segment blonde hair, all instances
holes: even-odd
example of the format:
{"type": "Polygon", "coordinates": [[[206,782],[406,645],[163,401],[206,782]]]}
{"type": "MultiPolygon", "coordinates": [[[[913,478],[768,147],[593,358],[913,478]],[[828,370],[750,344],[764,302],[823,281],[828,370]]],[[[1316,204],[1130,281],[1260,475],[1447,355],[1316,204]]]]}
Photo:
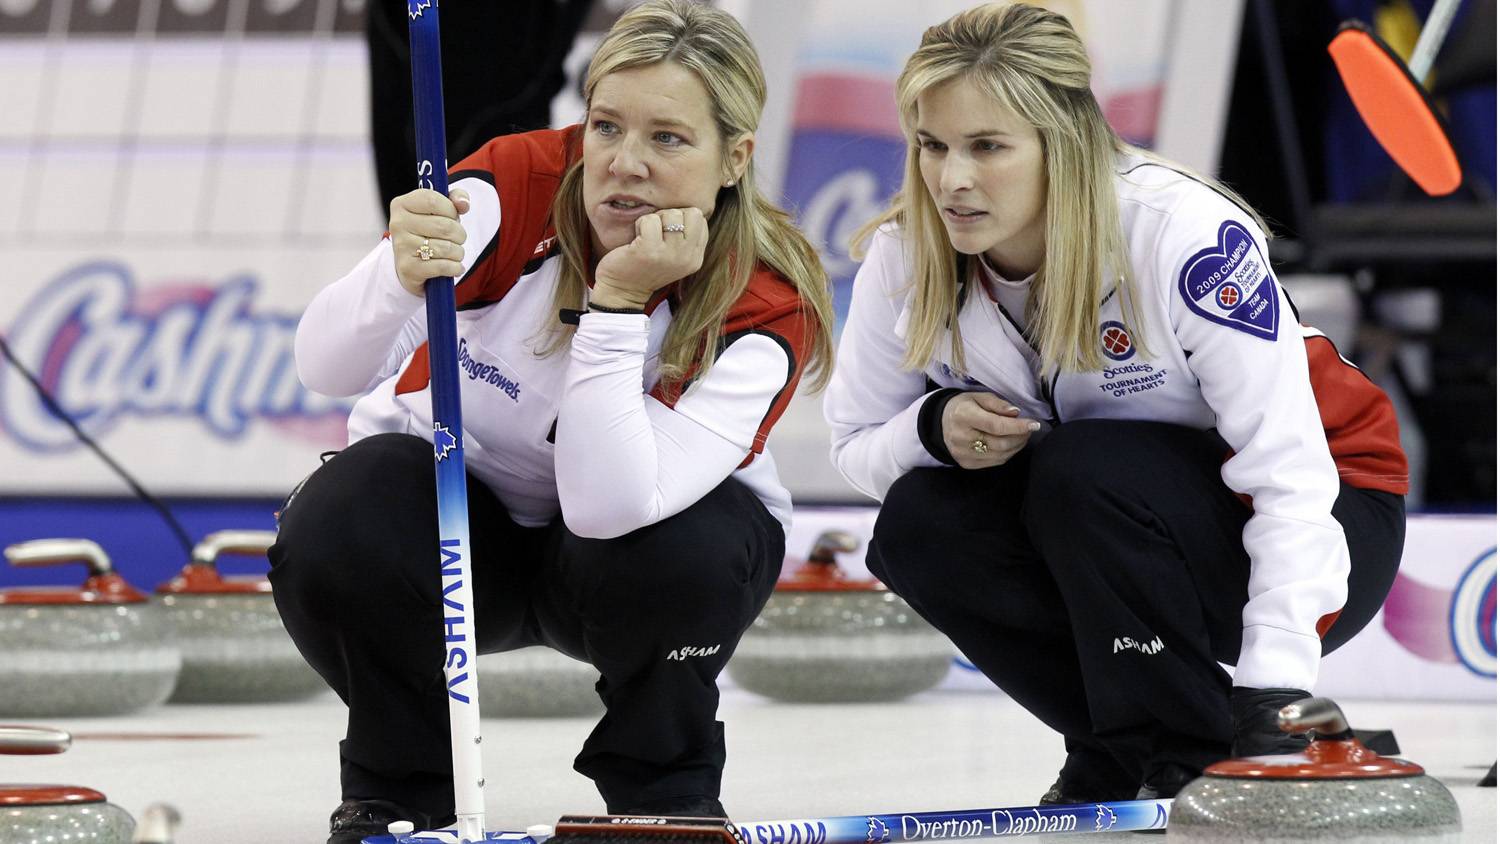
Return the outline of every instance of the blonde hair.
{"type": "MultiPolygon", "coordinates": [[[[807,323],[805,373],[814,373],[808,384],[813,390],[822,389],[831,373],[833,320],[831,292],[819,255],[784,212],[764,197],[756,187],[752,159],[734,186],[721,188],[709,224],[709,236],[701,269],[683,281],[660,357],[661,378],[668,383],[708,372],[718,351],[717,341],[729,309],[741,297],[758,262],[764,264],[785,278],[799,294],[807,323]]],[[[591,102],[599,81],[613,72],[671,61],[694,73],[706,88],[728,169],[731,142],[757,129],[766,96],[766,86],[757,55],[741,25],[730,14],[687,0],[650,0],[626,12],[611,29],[591,61],[584,83],[584,102],[591,102]]],[[[563,258],[552,309],[583,307],[585,299],[590,230],[582,195],[582,158],[565,172],[551,210],[563,258]]],[[[552,325],[547,330],[556,332],[543,352],[550,355],[570,343],[572,328],[552,325]]]]}
{"type": "MultiPolygon", "coordinates": [[[[1098,336],[1100,304],[1107,280],[1119,289],[1123,319],[1139,346],[1143,341],[1142,314],[1132,283],[1114,184],[1117,154],[1145,152],[1125,143],[1108,124],[1090,86],[1091,66],[1083,43],[1066,17],[1026,3],[992,3],[967,10],[925,31],[918,49],[907,61],[896,85],[901,124],[909,142],[903,184],[888,210],[857,233],[850,251],[862,258],[860,244],[882,225],[893,222],[901,226],[912,264],[913,308],[904,367],[920,370],[931,361],[944,331],[951,330],[953,362],[961,372],[966,367],[956,315],[980,256],[958,254],[951,245],[938,210],[922,179],[917,126],[919,96],[953,80],[965,80],[1034,127],[1040,135],[1045,171],[1044,252],[1028,304],[1028,335],[1039,351],[1045,374],[1100,368],[1103,364],[1098,336]]],[[[1251,213],[1227,188],[1217,187],[1251,213]]]]}

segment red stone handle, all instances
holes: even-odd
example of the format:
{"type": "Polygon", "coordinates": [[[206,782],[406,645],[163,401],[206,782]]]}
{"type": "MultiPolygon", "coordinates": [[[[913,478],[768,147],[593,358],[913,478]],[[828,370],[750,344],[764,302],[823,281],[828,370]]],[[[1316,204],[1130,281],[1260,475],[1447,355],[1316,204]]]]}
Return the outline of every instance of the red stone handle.
{"type": "Polygon", "coordinates": [[[80,562],[88,565],[90,578],[113,573],[111,561],[100,545],[91,540],[74,538],[52,538],[34,540],[13,544],[5,548],[4,553],[11,565],[19,567],[38,567],[80,562]]]}
{"type": "Polygon", "coordinates": [[[47,755],[63,753],[71,746],[72,737],[68,732],[55,728],[14,725],[0,725],[0,754],[13,755],[47,755]]]}

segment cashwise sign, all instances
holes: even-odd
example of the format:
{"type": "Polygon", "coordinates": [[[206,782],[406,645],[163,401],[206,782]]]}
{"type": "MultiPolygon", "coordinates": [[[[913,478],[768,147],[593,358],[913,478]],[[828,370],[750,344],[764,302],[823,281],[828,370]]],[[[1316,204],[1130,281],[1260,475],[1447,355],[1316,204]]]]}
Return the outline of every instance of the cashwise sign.
{"type": "MultiPolygon", "coordinates": [[[[334,399],[310,392],[298,381],[293,356],[294,331],[312,282],[338,276],[324,273],[276,285],[277,261],[255,256],[259,271],[236,270],[234,261],[218,252],[198,256],[174,254],[171,271],[158,267],[150,255],[38,260],[44,268],[29,283],[13,284],[12,313],[0,317],[0,328],[16,357],[69,417],[155,492],[165,494],[254,495],[279,496],[315,466],[319,452],[342,446],[350,399],[334,399]]],[[[0,465],[0,494],[119,494],[123,486],[49,407],[30,380],[9,363],[0,368],[0,465]]]]}
{"type": "MultiPolygon", "coordinates": [[[[16,197],[0,209],[4,296],[0,298],[0,331],[20,361],[104,450],[158,495],[277,499],[316,466],[319,452],[342,446],[349,401],[311,394],[298,383],[291,351],[296,322],[317,291],[344,274],[380,240],[386,216],[376,195],[368,138],[368,60],[361,13],[307,0],[270,4],[207,0],[193,3],[0,3],[0,74],[15,88],[0,128],[0,175],[16,197]],[[33,15],[31,7],[67,13],[33,15]]],[[[37,496],[129,496],[130,490],[63,423],[16,368],[0,360],[0,497],[0,539],[25,540],[40,524],[3,508],[37,496]]],[[[99,524],[79,522],[68,529],[93,533],[99,524]]],[[[120,535],[147,534],[144,522],[120,535]]]]}

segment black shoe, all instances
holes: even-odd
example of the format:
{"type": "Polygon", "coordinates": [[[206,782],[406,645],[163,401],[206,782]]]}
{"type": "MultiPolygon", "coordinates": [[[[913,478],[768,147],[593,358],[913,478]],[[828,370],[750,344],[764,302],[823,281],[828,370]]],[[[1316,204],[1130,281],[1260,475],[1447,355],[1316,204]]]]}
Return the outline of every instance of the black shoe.
{"type": "Polygon", "coordinates": [[[385,800],[345,800],[330,816],[330,835],[326,844],[360,844],[365,837],[388,834],[389,823],[403,820],[410,821],[417,830],[428,830],[449,825],[456,821],[456,816],[435,819],[425,813],[413,810],[385,800]]]}
{"type": "Polygon", "coordinates": [[[1135,796],[1137,800],[1173,799],[1188,784],[1202,775],[1200,770],[1189,768],[1176,763],[1169,762],[1162,765],[1149,774],[1139,788],[1135,796]]]}
{"type": "Polygon", "coordinates": [[[1076,746],[1070,752],[1056,780],[1039,801],[1039,805],[1074,805],[1129,800],[1138,786],[1110,755],[1100,750],[1076,746]]]}
{"type": "Polygon", "coordinates": [[[1385,729],[1369,730],[1351,729],[1356,738],[1369,749],[1383,756],[1399,756],[1401,752],[1398,741],[1391,730],[1385,729]]]}
{"type": "MultiPolygon", "coordinates": [[[[1173,763],[1166,763],[1153,771],[1140,786],[1135,796],[1137,800],[1173,799],[1188,784],[1201,776],[1201,771],[1173,763]]],[[[1135,834],[1166,834],[1166,829],[1135,830],[1135,834]]]]}
{"type": "Polygon", "coordinates": [[[1077,805],[1123,801],[1130,799],[1133,792],[1129,790],[1102,790],[1069,782],[1065,775],[1061,774],[1039,800],[1038,805],[1077,805]]]}
{"type": "Polygon", "coordinates": [[[728,819],[727,813],[717,798],[704,796],[686,796],[660,799],[636,806],[616,814],[667,817],[713,818],[728,819]]]}

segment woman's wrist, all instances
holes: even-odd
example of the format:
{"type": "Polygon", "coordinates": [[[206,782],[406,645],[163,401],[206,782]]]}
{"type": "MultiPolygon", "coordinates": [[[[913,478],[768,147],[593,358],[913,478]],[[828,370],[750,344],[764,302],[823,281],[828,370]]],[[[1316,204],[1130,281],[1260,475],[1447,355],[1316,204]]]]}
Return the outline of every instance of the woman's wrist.
{"type": "Polygon", "coordinates": [[[596,282],[589,295],[589,305],[618,312],[644,311],[649,298],[649,294],[635,291],[622,291],[603,282],[596,282]]]}

